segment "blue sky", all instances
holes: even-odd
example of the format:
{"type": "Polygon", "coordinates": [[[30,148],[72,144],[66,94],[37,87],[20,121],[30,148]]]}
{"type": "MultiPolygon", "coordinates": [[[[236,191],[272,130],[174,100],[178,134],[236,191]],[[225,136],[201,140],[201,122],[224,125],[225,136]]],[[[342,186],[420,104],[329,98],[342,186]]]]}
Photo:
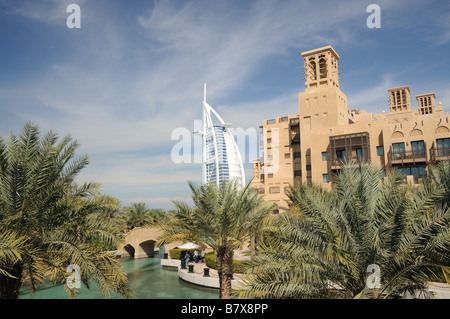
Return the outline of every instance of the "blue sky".
{"type": "MultiPolygon", "coordinates": [[[[123,205],[141,200],[153,207],[171,208],[173,199],[189,200],[190,195],[186,180],[201,182],[201,164],[175,164],[171,159],[171,149],[178,142],[171,140],[172,130],[182,127],[193,131],[194,121],[200,119],[204,82],[208,84],[208,101],[226,121],[237,127],[257,129],[264,119],[298,113],[297,93],[304,91],[301,52],[331,44],[341,57],[341,88],[348,97],[349,109],[360,108],[376,114],[388,109],[387,88],[409,84],[412,96],[435,91],[437,102],[442,101],[446,112],[450,110],[450,1],[366,1],[232,0],[157,0],[151,1],[89,0],[0,0],[0,135],[6,137],[9,132],[19,133],[25,121],[32,121],[44,131],[54,129],[62,136],[69,134],[81,143],[79,154],[88,154],[92,162],[78,177],[79,181],[96,181],[103,184],[103,191],[122,200],[123,205]],[[70,29],[66,27],[67,7],[72,2],[81,7],[81,29],[70,29]],[[366,7],[373,2],[381,7],[381,29],[368,29],[366,7]]],[[[246,163],[247,180],[252,177],[251,164],[246,163]]]]}

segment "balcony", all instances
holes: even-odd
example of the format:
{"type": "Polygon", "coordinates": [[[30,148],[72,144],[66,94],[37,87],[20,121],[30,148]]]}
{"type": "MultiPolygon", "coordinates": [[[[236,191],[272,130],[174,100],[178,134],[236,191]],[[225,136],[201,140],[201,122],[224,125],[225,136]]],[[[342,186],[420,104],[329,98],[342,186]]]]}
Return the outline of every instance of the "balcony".
{"type": "Polygon", "coordinates": [[[417,151],[409,151],[399,152],[395,153],[391,151],[389,153],[389,157],[392,165],[398,165],[411,164],[422,163],[427,162],[427,155],[425,150],[421,150],[417,151]]]}
{"type": "Polygon", "coordinates": [[[330,165],[332,170],[336,170],[340,169],[342,164],[347,163],[353,163],[356,165],[368,163],[370,162],[370,158],[367,156],[362,155],[364,156],[356,156],[350,157],[352,156],[340,157],[333,157],[330,161],[330,165]]]}
{"type": "Polygon", "coordinates": [[[434,141],[430,150],[430,160],[435,163],[436,161],[441,160],[450,160],[450,148],[444,146],[438,147],[436,147],[434,141]]]}
{"type": "Polygon", "coordinates": [[[300,135],[298,134],[294,136],[293,136],[291,140],[291,145],[293,144],[300,143],[300,135]]]}
{"type": "Polygon", "coordinates": [[[444,148],[440,149],[438,147],[436,150],[436,158],[439,159],[450,159],[450,149],[448,148],[444,148]]]}
{"type": "Polygon", "coordinates": [[[330,142],[328,159],[331,170],[335,170],[340,169],[342,163],[348,163],[352,162],[357,164],[370,162],[370,140],[368,132],[360,132],[358,133],[353,133],[328,137],[330,142]]]}

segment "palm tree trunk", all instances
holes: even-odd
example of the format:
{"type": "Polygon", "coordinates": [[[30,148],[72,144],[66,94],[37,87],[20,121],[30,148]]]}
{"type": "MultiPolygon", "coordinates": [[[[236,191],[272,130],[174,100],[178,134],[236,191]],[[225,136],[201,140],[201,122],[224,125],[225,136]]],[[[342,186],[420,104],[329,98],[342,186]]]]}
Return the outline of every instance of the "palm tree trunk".
{"type": "Polygon", "coordinates": [[[216,253],[216,261],[220,287],[219,295],[220,299],[231,299],[232,295],[232,287],[231,282],[233,274],[233,268],[232,264],[233,258],[233,251],[226,247],[219,247],[216,253]]]}
{"type": "Polygon", "coordinates": [[[255,260],[254,259],[256,255],[256,235],[252,234],[250,236],[250,246],[251,256],[251,260],[255,260]]]}
{"type": "Polygon", "coordinates": [[[14,278],[0,274],[0,299],[18,299],[19,294],[19,290],[21,286],[22,273],[23,267],[23,263],[17,263],[9,267],[5,267],[5,270],[10,274],[17,278],[14,278]]]}

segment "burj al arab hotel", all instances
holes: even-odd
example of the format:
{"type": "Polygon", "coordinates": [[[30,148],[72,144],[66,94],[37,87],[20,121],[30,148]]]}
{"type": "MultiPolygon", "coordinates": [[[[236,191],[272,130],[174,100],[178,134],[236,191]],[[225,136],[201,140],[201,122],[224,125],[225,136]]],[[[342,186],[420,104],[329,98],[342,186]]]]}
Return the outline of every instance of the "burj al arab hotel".
{"type": "Polygon", "coordinates": [[[202,142],[203,160],[202,165],[203,175],[203,184],[210,182],[220,185],[223,181],[236,179],[238,184],[242,189],[245,185],[245,174],[242,159],[238,147],[232,134],[228,128],[232,125],[228,123],[225,123],[221,117],[206,101],[206,83],[204,89],[202,127],[203,132],[194,132],[202,136],[202,142]],[[213,122],[213,114],[218,122],[213,122]]]}

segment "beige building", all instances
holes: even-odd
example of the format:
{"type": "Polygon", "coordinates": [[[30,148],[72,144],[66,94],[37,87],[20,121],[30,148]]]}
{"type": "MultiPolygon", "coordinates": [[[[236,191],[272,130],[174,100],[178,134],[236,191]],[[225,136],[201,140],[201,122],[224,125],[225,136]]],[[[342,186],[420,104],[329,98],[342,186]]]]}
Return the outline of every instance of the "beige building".
{"type": "Polygon", "coordinates": [[[387,89],[389,101],[389,112],[374,114],[361,110],[349,110],[346,95],[340,90],[338,64],[339,56],[331,46],[328,46],[302,53],[305,71],[305,91],[298,94],[299,105],[298,114],[263,121],[261,128],[261,146],[264,156],[254,161],[254,178],[251,185],[265,195],[266,200],[285,206],[284,190],[290,184],[309,181],[331,187],[332,176],[339,171],[341,161],[350,160],[380,164],[385,171],[394,168],[403,170],[409,182],[418,183],[422,177],[427,175],[429,166],[435,164],[438,160],[450,158],[450,134],[449,113],[443,111],[442,103],[436,105],[434,93],[416,95],[418,108],[413,110],[411,106],[411,93],[408,86],[387,89]]]}

